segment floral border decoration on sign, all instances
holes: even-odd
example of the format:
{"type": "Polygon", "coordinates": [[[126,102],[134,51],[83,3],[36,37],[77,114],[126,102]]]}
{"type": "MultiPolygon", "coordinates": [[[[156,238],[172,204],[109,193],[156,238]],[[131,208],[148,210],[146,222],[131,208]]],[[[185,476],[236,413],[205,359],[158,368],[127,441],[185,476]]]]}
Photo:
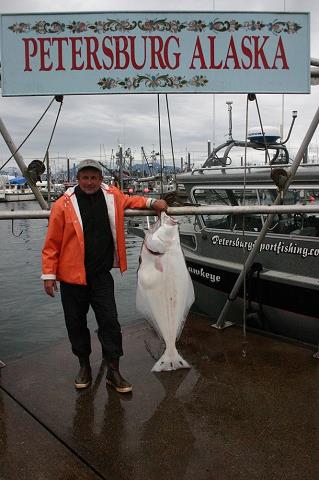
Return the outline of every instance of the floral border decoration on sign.
{"type": "Polygon", "coordinates": [[[127,90],[136,89],[140,87],[144,83],[146,87],[152,88],[163,87],[175,88],[177,89],[189,86],[196,87],[202,87],[209,82],[206,77],[202,75],[197,75],[188,80],[184,77],[180,76],[170,76],[167,74],[163,75],[159,74],[157,75],[138,75],[135,77],[126,77],[123,79],[107,77],[101,78],[98,84],[103,90],[107,89],[108,90],[115,88],[122,88],[127,90]]]}
{"type": "Polygon", "coordinates": [[[73,21],[68,24],[62,22],[56,21],[49,23],[44,20],[37,21],[33,26],[31,24],[22,22],[11,25],[8,29],[17,34],[33,31],[42,35],[50,33],[59,33],[69,31],[72,33],[80,33],[92,30],[96,33],[117,32],[129,32],[137,28],[145,32],[166,32],[177,33],[183,31],[201,32],[207,29],[218,33],[227,32],[232,32],[241,30],[250,31],[260,31],[265,29],[276,35],[282,33],[294,34],[303,27],[293,21],[288,21],[284,22],[276,19],[269,23],[265,23],[255,20],[245,21],[241,23],[236,20],[222,21],[217,18],[208,23],[201,20],[194,20],[182,22],[178,20],[169,20],[165,19],[160,19],[141,21],[137,21],[107,19],[107,21],[97,21],[93,23],[78,21],[73,21]]]}

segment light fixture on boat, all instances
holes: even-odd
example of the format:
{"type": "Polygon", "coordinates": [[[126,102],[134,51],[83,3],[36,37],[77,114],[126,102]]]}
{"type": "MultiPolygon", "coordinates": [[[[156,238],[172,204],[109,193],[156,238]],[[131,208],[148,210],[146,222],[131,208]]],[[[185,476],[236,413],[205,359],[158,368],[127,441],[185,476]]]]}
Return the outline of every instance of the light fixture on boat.
{"type": "Polygon", "coordinates": [[[297,110],[293,110],[292,113],[292,120],[287,137],[284,141],[280,142],[281,146],[282,145],[286,144],[290,137],[292,130],[294,124],[297,117],[298,112],[297,110]]]}
{"type": "Polygon", "coordinates": [[[226,101],[227,107],[228,105],[229,119],[229,125],[228,140],[232,140],[232,106],[233,102],[231,101],[226,101]]]}

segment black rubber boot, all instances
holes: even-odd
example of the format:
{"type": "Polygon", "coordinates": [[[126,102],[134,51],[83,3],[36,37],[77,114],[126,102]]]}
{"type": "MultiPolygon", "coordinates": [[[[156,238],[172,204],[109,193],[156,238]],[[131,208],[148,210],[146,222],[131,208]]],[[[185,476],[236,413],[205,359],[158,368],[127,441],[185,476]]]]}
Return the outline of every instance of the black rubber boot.
{"type": "Polygon", "coordinates": [[[132,391],[132,385],[123,378],[120,373],[119,368],[119,359],[115,359],[111,361],[107,361],[107,365],[108,367],[106,377],[106,383],[114,388],[117,392],[122,393],[128,393],[132,391]]]}
{"type": "Polygon", "coordinates": [[[82,389],[86,388],[91,384],[92,378],[90,362],[88,357],[79,357],[80,367],[80,369],[75,379],[75,383],[74,384],[76,389],[82,389]]]}

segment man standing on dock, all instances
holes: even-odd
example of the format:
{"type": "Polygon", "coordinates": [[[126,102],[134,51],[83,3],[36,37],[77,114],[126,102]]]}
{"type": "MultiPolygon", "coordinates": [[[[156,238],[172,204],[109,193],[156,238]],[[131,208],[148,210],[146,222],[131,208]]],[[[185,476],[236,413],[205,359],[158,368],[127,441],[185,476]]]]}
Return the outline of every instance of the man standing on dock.
{"type": "Polygon", "coordinates": [[[132,391],[132,385],[123,378],[119,369],[119,358],[123,355],[121,326],[118,321],[114,292],[114,283],[110,271],[112,267],[119,267],[122,273],[127,267],[124,231],[124,209],[129,208],[153,208],[159,213],[168,209],[165,201],[136,196],[129,196],[122,193],[118,188],[104,184],[101,165],[95,160],[88,159],[80,162],[77,175],[78,185],[70,188],[53,204],[48,229],[42,253],[42,276],[45,292],[52,297],[57,289],[57,281],[60,281],[61,297],[67,329],[73,352],[79,359],[80,369],[75,379],[75,388],[80,389],[88,387],[92,380],[90,363],[91,345],[90,331],[87,326],[87,314],[91,304],[98,326],[98,337],[102,347],[103,356],[107,364],[106,382],[119,392],[124,393],[132,391]]]}

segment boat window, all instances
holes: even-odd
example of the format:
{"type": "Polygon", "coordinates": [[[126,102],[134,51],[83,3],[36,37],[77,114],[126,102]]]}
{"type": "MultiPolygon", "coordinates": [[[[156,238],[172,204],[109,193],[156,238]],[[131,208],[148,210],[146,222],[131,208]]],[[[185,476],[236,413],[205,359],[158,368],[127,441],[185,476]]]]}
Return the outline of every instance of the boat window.
{"type": "Polygon", "coordinates": [[[194,236],[181,233],[180,234],[180,239],[182,246],[185,246],[194,249],[196,249],[196,241],[194,236]]]}
{"type": "MultiPolygon", "coordinates": [[[[195,189],[193,192],[194,198],[196,202],[201,205],[229,205],[229,201],[226,192],[222,190],[204,189],[195,189]]],[[[205,226],[209,228],[229,228],[226,224],[227,220],[227,215],[208,215],[210,214],[202,216],[205,226]]]]}
{"type": "MultiPolygon", "coordinates": [[[[198,188],[193,191],[194,198],[197,203],[203,205],[227,206],[246,205],[272,205],[277,196],[277,189],[260,190],[254,189],[228,189],[198,188]]],[[[319,215],[302,215],[286,213],[281,215],[276,214],[269,229],[269,233],[291,235],[314,236],[319,236],[319,215]]],[[[207,214],[202,216],[204,223],[207,228],[237,231],[259,232],[263,226],[266,216],[259,214],[248,214],[244,215],[226,214],[213,215],[207,214]]],[[[299,204],[306,204],[310,202],[319,202],[319,191],[300,189],[291,189],[286,194],[283,203],[288,205],[299,204]]]]}

